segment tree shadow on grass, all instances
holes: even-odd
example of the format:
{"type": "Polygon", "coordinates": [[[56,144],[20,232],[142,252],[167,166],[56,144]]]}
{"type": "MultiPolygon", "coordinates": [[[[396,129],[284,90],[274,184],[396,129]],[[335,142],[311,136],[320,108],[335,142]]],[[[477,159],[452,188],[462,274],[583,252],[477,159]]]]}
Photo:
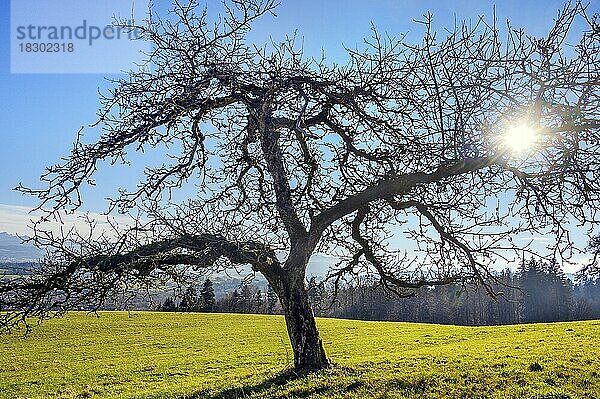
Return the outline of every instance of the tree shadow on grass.
{"type": "Polygon", "coordinates": [[[422,377],[416,378],[406,378],[406,376],[389,376],[389,378],[375,378],[371,375],[365,374],[366,369],[335,365],[328,369],[321,371],[299,374],[290,369],[279,372],[264,380],[253,384],[240,385],[218,391],[207,389],[188,395],[182,395],[176,399],[238,399],[255,397],[272,398],[293,398],[298,399],[311,397],[330,396],[337,396],[351,393],[357,397],[379,397],[382,392],[392,392],[409,397],[425,397],[432,381],[422,377]]]}
{"type": "MultiPolygon", "coordinates": [[[[252,395],[264,393],[268,391],[275,390],[309,375],[311,373],[297,373],[289,369],[280,372],[271,377],[266,379],[261,382],[251,385],[238,386],[236,387],[225,389],[215,394],[200,393],[190,399],[233,399],[250,397],[252,395]]],[[[317,392],[311,392],[306,395],[307,396],[317,392]]]]}
{"type": "MultiPolygon", "coordinates": [[[[285,397],[290,396],[296,398],[302,398],[314,395],[324,395],[340,388],[339,387],[317,384],[313,386],[313,384],[300,385],[296,386],[292,382],[326,372],[322,371],[299,373],[289,369],[280,372],[258,383],[228,388],[215,393],[207,390],[196,393],[190,396],[185,396],[178,399],[230,399],[247,398],[255,395],[259,396],[268,393],[273,396],[280,389],[290,384],[294,385],[289,392],[284,393],[279,392],[285,397]]],[[[348,387],[352,391],[362,385],[360,382],[355,382],[348,387]]]]}

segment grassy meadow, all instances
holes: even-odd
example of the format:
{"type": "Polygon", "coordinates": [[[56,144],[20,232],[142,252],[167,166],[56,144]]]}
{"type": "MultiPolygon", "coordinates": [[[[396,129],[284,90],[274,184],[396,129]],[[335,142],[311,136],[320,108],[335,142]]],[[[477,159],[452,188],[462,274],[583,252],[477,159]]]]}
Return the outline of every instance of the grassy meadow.
{"type": "Polygon", "coordinates": [[[304,376],[295,376],[285,372],[292,359],[282,316],[259,315],[103,312],[100,318],[82,313],[71,313],[67,317],[48,321],[38,326],[27,339],[17,333],[0,336],[0,398],[205,398],[214,399],[237,398],[532,398],[541,399],[600,398],[600,321],[489,327],[462,327],[420,324],[319,319],[318,323],[326,349],[335,366],[328,370],[304,376]]]}

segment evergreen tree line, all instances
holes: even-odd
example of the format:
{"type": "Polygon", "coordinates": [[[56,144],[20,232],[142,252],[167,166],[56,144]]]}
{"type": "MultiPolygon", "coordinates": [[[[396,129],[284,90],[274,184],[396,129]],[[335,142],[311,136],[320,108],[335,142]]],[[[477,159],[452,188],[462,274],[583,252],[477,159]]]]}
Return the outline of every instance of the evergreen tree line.
{"type": "Polygon", "coordinates": [[[490,325],[594,319],[600,318],[600,280],[587,280],[575,285],[569,280],[556,263],[546,263],[532,259],[522,265],[516,273],[506,270],[499,274],[497,283],[490,286],[493,291],[501,294],[494,298],[481,286],[462,286],[454,284],[432,288],[428,287],[419,290],[416,296],[407,298],[398,298],[376,285],[363,284],[342,288],[333,301],[332,290],[312,279],[309,283],[310,288],[309,295],[317,316],[370,320],[383,320],[465,325],[490,325]]]}
{"type": "MultiPolygon", "coordinates": [[[[478,286],[452,284],[433,288],[427,287],[419,290],[416,296],[407,298],[398,298],[377,285],[365,283],[344,287],[334,296],[332,287],[313,278],[308,282],[310,301],[317,316],[370,320],[400,321],[466,325],[489,325],[593,319],[600,318],[600,280],[586,280],[574,285],[556,263],[547,263],[531,259],[514,272],[507,269],[498,275],[498,282],[490,287],[494,292],[502,294],[492,298],[484,287],[478,286]]],[[[199,290],[189,287],[179,301],[171,297],[167,298],[160,309],[164,311],[249,313],[268,314],[281,314],[281,307],[274,291],[269,286],[266,292],[251,285],[245,285],[216,300],[211,280],[207,279],[199,290]]]]}
{"type": "Polygon", "coordinates": [[[199,292],[194,286],[188,286],[178,302],[176,297],[167,297],[161,306],[159,310],[170,312],[178,311],[185,312],[214,312],[216,309],[216,305],[214,289],[212,281],[206,278],[199,292]]]}
{"type": "Polygon", "coordinates": [[[265,314],[277,314],[281,312],[281,308],[274,290],[269,286],[266,292],[247,284],[243,285],[239,290],[235,290],[218,299],[215,298],[213,283],[210,279],[206,279],[200,291],[193,287],[188,287],[179,301],[174,297],[167,297],[159,309],[165,311],[196,312],[215,312],[265,314]]]}

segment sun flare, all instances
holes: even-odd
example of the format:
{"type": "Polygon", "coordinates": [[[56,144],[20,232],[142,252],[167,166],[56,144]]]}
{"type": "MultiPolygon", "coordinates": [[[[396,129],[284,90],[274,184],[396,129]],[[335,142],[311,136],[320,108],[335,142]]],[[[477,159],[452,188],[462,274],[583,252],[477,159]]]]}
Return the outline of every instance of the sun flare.
{"type": "Polygon", "coordinates": [[[504,136],[504,143],[506,147],[515,152],[522,152],[530,148],[534,145],[537,140],[538,136],[536,130],[532,127],[525,124],[520,124],[511,126],[506,132],[504,136]]]}

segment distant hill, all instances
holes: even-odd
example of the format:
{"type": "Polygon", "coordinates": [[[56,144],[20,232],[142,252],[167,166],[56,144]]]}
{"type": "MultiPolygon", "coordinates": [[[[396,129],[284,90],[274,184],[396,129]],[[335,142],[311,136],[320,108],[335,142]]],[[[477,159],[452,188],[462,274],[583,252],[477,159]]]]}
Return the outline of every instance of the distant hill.
{"type": "Polygon", "coordinates": [[[44,256],[44,251],[30,244],[23,244],[21,238],[18,237],[5,232],[0,232],[0,262],[4,263],[9,262],[30,262],[38,260],[44,256]]]}

